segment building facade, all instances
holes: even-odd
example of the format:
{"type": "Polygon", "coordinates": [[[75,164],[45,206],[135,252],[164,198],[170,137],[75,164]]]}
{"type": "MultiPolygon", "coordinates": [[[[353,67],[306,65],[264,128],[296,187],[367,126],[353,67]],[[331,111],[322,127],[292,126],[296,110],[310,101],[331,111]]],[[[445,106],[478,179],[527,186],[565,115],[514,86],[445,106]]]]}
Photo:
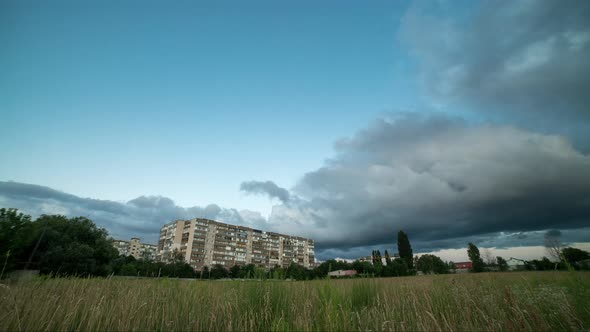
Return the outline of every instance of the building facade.
{"type": "Polygon", "coordinates": [[[210,220],[197,218],[198,219],[172,221],[161,228],[158,249],[158,259],[167,262],[172,261],[175,252],[179,255],[196,270],[199,271],[206,266],[210,267],[219,264],[229,269],[232,265],[240,265],[253,264],[261,267],[270,268],[277,266],[287,267],[293,262],[308,268],[313,268],[315,260],[314,241],[309,239],[258,230],[246,227],[231,225],[210,220]]]}
{"type": "Polygon", "coordinates": [[[139,238],[131,238],[131,241],[121,240],[113,240],[113,246],[119,251],[119,255],[128,256],[132,256],[137,259],[152,260],[156,259],[157,250],[157,246],[152,244],[141,243],[139,238]]]}

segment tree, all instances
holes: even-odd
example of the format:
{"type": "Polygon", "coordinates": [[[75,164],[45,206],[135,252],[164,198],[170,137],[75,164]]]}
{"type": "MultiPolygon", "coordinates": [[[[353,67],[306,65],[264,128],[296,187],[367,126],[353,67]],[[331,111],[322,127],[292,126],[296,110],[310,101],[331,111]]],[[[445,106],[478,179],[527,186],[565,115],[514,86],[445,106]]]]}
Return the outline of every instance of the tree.
{"type": "Polygon", "coordinates": [[[550,230],[545,233],[544,238],[544,244],[549,255],[554,261],[559,262],[563,260],[563,258],[561,255],[562,252],[561,233],[559,230],[550,230]]]}
{"type": "Polygon", "coordinates": [[[208,266],[204,266],[201,271],[200,276],[201,279],[209,279],[210,275],[210,271],[208,266]]]}
{"type": "Polygon", "coordinates": [[[385,256],[386,264],[389,265],[391,264],[391,259],[389,254],[387,250],[385,250],[385,256]]]}
{"type": "Polygon", "coordinates": [[[425,254],[420,256],[418,260],[416,268],[421,271],[425,274],[444,274],[449,273],[448,265],[444,262],[437,256],[429,254],[425,254]]]}
{"type": "Polygon", "coordinates": [[[496,259],[497,264],[500,271],[507,271],[508,269],[508,265],[506,260],[499,256],[497,256],[496,259]]]}
{"type": "Polygon", "coordinates": [[[280,266],[278,265],[276,265],[272,270],[271,268],[270,274],[272,278],[272,279],[279,280],[284,280],[286,277],[286,270],[280,266]]]}
{"type": "Polygon", "coordinates": [[[240,278],[241,266],[236,264],[231,267],[229,272],[232,279],[233,278],[240,278]]]}
{"type": "Polygon", "coordinates": [[[450,261],[446,264],[448,265],[448,269],[450,273],[456,273],[456,266],[454,262],[452,261],[450,261]]]}
{"type": "Polygon", "coordinates": [[[496,259],[493,255],[492,251],[490,249],[486,248],[485,247],[482,251],[482,257],[484,261],[487,266],[494,266],[497,264],[496,259]]]}
{"type": "Polygon", "coordinates": [[[408,270],[407,263],[403,260],[401,258],[397,258],[392,261],[392,265],[388,267],[388,273],[392,276],[405,276],[410,274],[410,271],[408,270]]]}
{"type": "Polygon", "coordinates": [[[562,250],[562,256],[565,260],[567,262],[576,269],[584,268],[585,266],[579,263],[584,260],[590,259],[590,254],[586,251],[576,248],[571,247],[567,247],[562,250]]]}
{"type": "Polygon", "coordinates": [[[406,233],[401,230],[398,233],[398,240],[397,242],[399,255],[402,260],[404,260],[409,270],[414,270],[413,258],[413,254],[410,242],[406,233]]]}
{"type": "Polygon", "coordinates": [[[375,273],[375,275],[380,276],[384,275],[383,274],[383,266],[381,254],[379,250],[376,250],[373,258],[373,262],[375,273]]]}
{"type": "Polygon", "coordinates": [[[374,267],[370,262],[357,260],[352,263],[352,269],[356,271],[358,274],[366,276],[373,274],[374,274],[374,267]]]}
{"type": "Polygon", "coordinates": [[[468,246],[468,250],[467,250],[469,258],[472,263],[472,267],[471,271],[474,272],[483,272],[485,264],[481,258],[479,250],[477,246],[472,243],[469,243],[468,246]]]}
{"type": "Polygon", "coordinates": [[[34,226],[30,216],[22,213],[19,213],[17,209],[12,209],[0,208],[0,270],[7,272],[15,269],[22,268],[29,257],[30,251],[27,251],[32,245],[33,240],[32,233],[34,226]]]}
{"type": "Polygon", "coordinates": [[[562,250],[562,255],[567,261],[571,263],[575,263],[583,260],[590,259],[590,253],[586,251],[576,248],[571,247],[567,247],[562,250]]]}
{"type": "Polygon", "coordinates": [[[111,262],[118,256],[118,252],[107,238],[108,234],[106,230],[98,227],[89,219],[84,217],[69,218],[57,215],[43,215],[34,222],[33,233],[35,245],[32,249],[28,249],[31,254],[31,260],[39,265],[40,274],[77,275],[82,276],[89,275],[109,275],[112,271],[111,262]]]}
{"type": "Polygon", "coordinates": [[[228,277],[229,273],[226,268],[222,265],[218,264],[215,264],[211,269],[210,273],[210,277],[213,279],[219,279],[228,277]]]}
{"type": "Polygon", "coordinates": [[[304,267],[294,262],[291,262],[291,263],[287,269],[286,274],[287,278],[293,279],[296,280],[305,280],[307,275],[304,267]]]}

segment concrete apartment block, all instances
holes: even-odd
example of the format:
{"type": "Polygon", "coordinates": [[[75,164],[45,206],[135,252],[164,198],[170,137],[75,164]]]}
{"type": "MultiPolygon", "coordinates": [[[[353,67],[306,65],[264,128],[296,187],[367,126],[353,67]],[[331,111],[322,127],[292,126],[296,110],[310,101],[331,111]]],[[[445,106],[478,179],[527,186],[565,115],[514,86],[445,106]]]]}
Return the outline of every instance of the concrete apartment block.
{"type": "Polygon", "coordinates": [[[157,247],[156,245],[141,243],[139,238],[131,238],[131,241],[121,240],[113,240],[112,243],[115,248],[119,251],[119,255],[128,256],[132,256],[137,259],[154,260],[156,259],[157,247]]]}
{"type": "Polygon", "coordinates": [[[205,266],[211,266],[219,264],[229,268],[234,265],[254,264],[262,267],[271,268],[277,265],[287,268],[293,261],[307,268],[313,268],[315,260],[314,247],[314,241],[309,239],[258,230],[246,227],[227,224],[205,219],[198,218],[190,220],[179,220],[166,224],[161,228],[158,249],[158,259],[171,262],[173,253],[176,249],[190,265],[197,270],[201,270],[205,266]]]}

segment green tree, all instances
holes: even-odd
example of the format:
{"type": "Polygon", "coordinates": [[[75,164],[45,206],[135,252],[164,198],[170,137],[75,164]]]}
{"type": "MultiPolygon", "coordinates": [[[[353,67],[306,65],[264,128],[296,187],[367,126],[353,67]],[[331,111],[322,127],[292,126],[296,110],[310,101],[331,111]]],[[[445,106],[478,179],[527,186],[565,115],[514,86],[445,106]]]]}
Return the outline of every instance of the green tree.
{"type": "Polygon", "coordinates": [[[420,256],[417,262],[416,268],[421,271],[425,274],[444,274],[449,273],[448,265],[444,262],[437,256],[429,254],[425,254],[420,256]]]}
{"type": "Polygon", "coordinates": [[[272,270],[271,268],[271,273],[272,279],[278,280],[282,280],[286,278],[286,270],[278,265],[276,265],[272,270]]]}
{"type": "Polygon", "coordinates": [[[471,271],[474,272],[483,272],[485,267],[485,265],[480,255],[480,252],[478,248],[475,244],[469,242],[468,247],[468,251],[467,249],[469,259],[472,263],[472,267],[471,271]]]}
{"type": "Polygon", "coordinates": [[[456,267],[454,262],[453,261],[449,261],[447,264],[449,272],[452,273],[456,273],[456,267]]]}
{"type": "Polygon", "coordinates": [[[211,268],[210,275],[211,279],[216,279],[227,278],[229,274],[229,273],[226,268],[222,265],[218,264],[216,264],[211,268]]]}
{"type": "Polygon", "coordinates": [[[376,250],[374,255],[373,258],[373,263],[376,277],[377,276],[383,276],[383,266],[381,254],[379,250],[376,250]]]}
{"type": "Polygon", "coordinates": [[[294,262],[291,262],[291,263],[287,269],[286,274],[287,278],[298,280],[305,280],[307,275],[307,274],[304,267],[294,262]]]}
{"type": "Polygon", "coordinates": [[[201,271],[200,274],[200,278],[203,279],[209,279],[210,275],[210,270],[208,266],[204,266],[201,271]]]}
{"type": "Polygon", "coordinates": [[[118,256],[118,252],[107,238],[108,234],[106,230],[98,227],[89,219],[84,217],[69,218],[57,215],[43,215],[34,222],[33,235],[35,245],[31,250],[31,260],[38,265],[41,274],[74,275],[84,276],[89,275],[107,275],[112,272],[111,262],[118,256]]]}
{"type": "Polygon", "coordinates": [[[506,260],[499,256],[496,257],[496,262],[500,271],[507,271],[508,269],[508,265],[506,260]]]}
{"type": "Polygon", "coordinates": [[[400,258],[397,258],[393,260],[390,268],[387,268],[391,271],[389,273],[393,276],[405,276],[410,274],[410,272],[408,269],[407,264],[404,260],[400,258]]]}
{"type": "Polygon", "coordinates": [[[406,264],[409,270],[413,270],[414,269],[412,248],[408,237],[406,233],[401,230],[398,233],[398,238],[397,242],[398,248],[398,252],[400,257],[406,264]]]}
{"type": "Polygon", "coordinates": [[[241,266],[236,264],[231,267],[229,273],[232,279],[233,278],[240,278],[241,266]]]}
{"type": "Polygon", "coordinates": [[[356,271],[358,274],[366,276],[370,275],[375,273],[374,267],[370,262],[357,260],[352,263],[352,269],[356,271]]]}
{"type": "Polygon", "coordinates": [[[30,216],[22,213],[19,213],[17,209],[12,209],[0,208],[0,270],[8,272],[14,269],[23,268],[29,258],[33,240],[32,234],[34,226],[30,216]]]}
{"type": "Polygon", "coordinates": [[[391,258],[387,250],[386,249],[384,254],[385,256],[386,264],[389,265],[391,264],[391,258]]]}
{"type": "Polygon", "coordinates": [[[576,248],[571,247],[567,247],[562,250],[562,255],[567,262],[573,265],[580,261],[590,259],[590,253],[586,251],[576,248]]]}
{"type": "Polygon", "coordinates": [[[119,274],[125,276],[136,276],[137,274],[137,270],[135,264],[136,263],[128,263],[122,266],[119,274]]]}

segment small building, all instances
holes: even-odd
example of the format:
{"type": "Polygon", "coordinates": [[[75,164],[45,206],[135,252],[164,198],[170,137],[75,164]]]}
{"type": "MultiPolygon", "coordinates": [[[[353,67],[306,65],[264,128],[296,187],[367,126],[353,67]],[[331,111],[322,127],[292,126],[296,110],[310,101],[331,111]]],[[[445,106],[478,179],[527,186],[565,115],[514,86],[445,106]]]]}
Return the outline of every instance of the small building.
{"type": "Polygon", "coordinates": [[[473,265],[472,262],[468,261],[470,262],[458,262],[453,264],[455,264],[455,268],[457,272],[464,272],[470,269],[472,269],[473,265]]]}
{"type": "Polygon", "coordinates": [[[357,274],[357,271],[355,270],[336,270],[338,271],[333,271],[328,273],[329,276],[332,277],[351,277],[357,274]]]}
{"type": "Polygon", "coordinates": [[[508,271],[522,270],[526,269],[526,267],[527,261],[521,259],[510,257],[506,262],[508,266],[508,271]]]}

